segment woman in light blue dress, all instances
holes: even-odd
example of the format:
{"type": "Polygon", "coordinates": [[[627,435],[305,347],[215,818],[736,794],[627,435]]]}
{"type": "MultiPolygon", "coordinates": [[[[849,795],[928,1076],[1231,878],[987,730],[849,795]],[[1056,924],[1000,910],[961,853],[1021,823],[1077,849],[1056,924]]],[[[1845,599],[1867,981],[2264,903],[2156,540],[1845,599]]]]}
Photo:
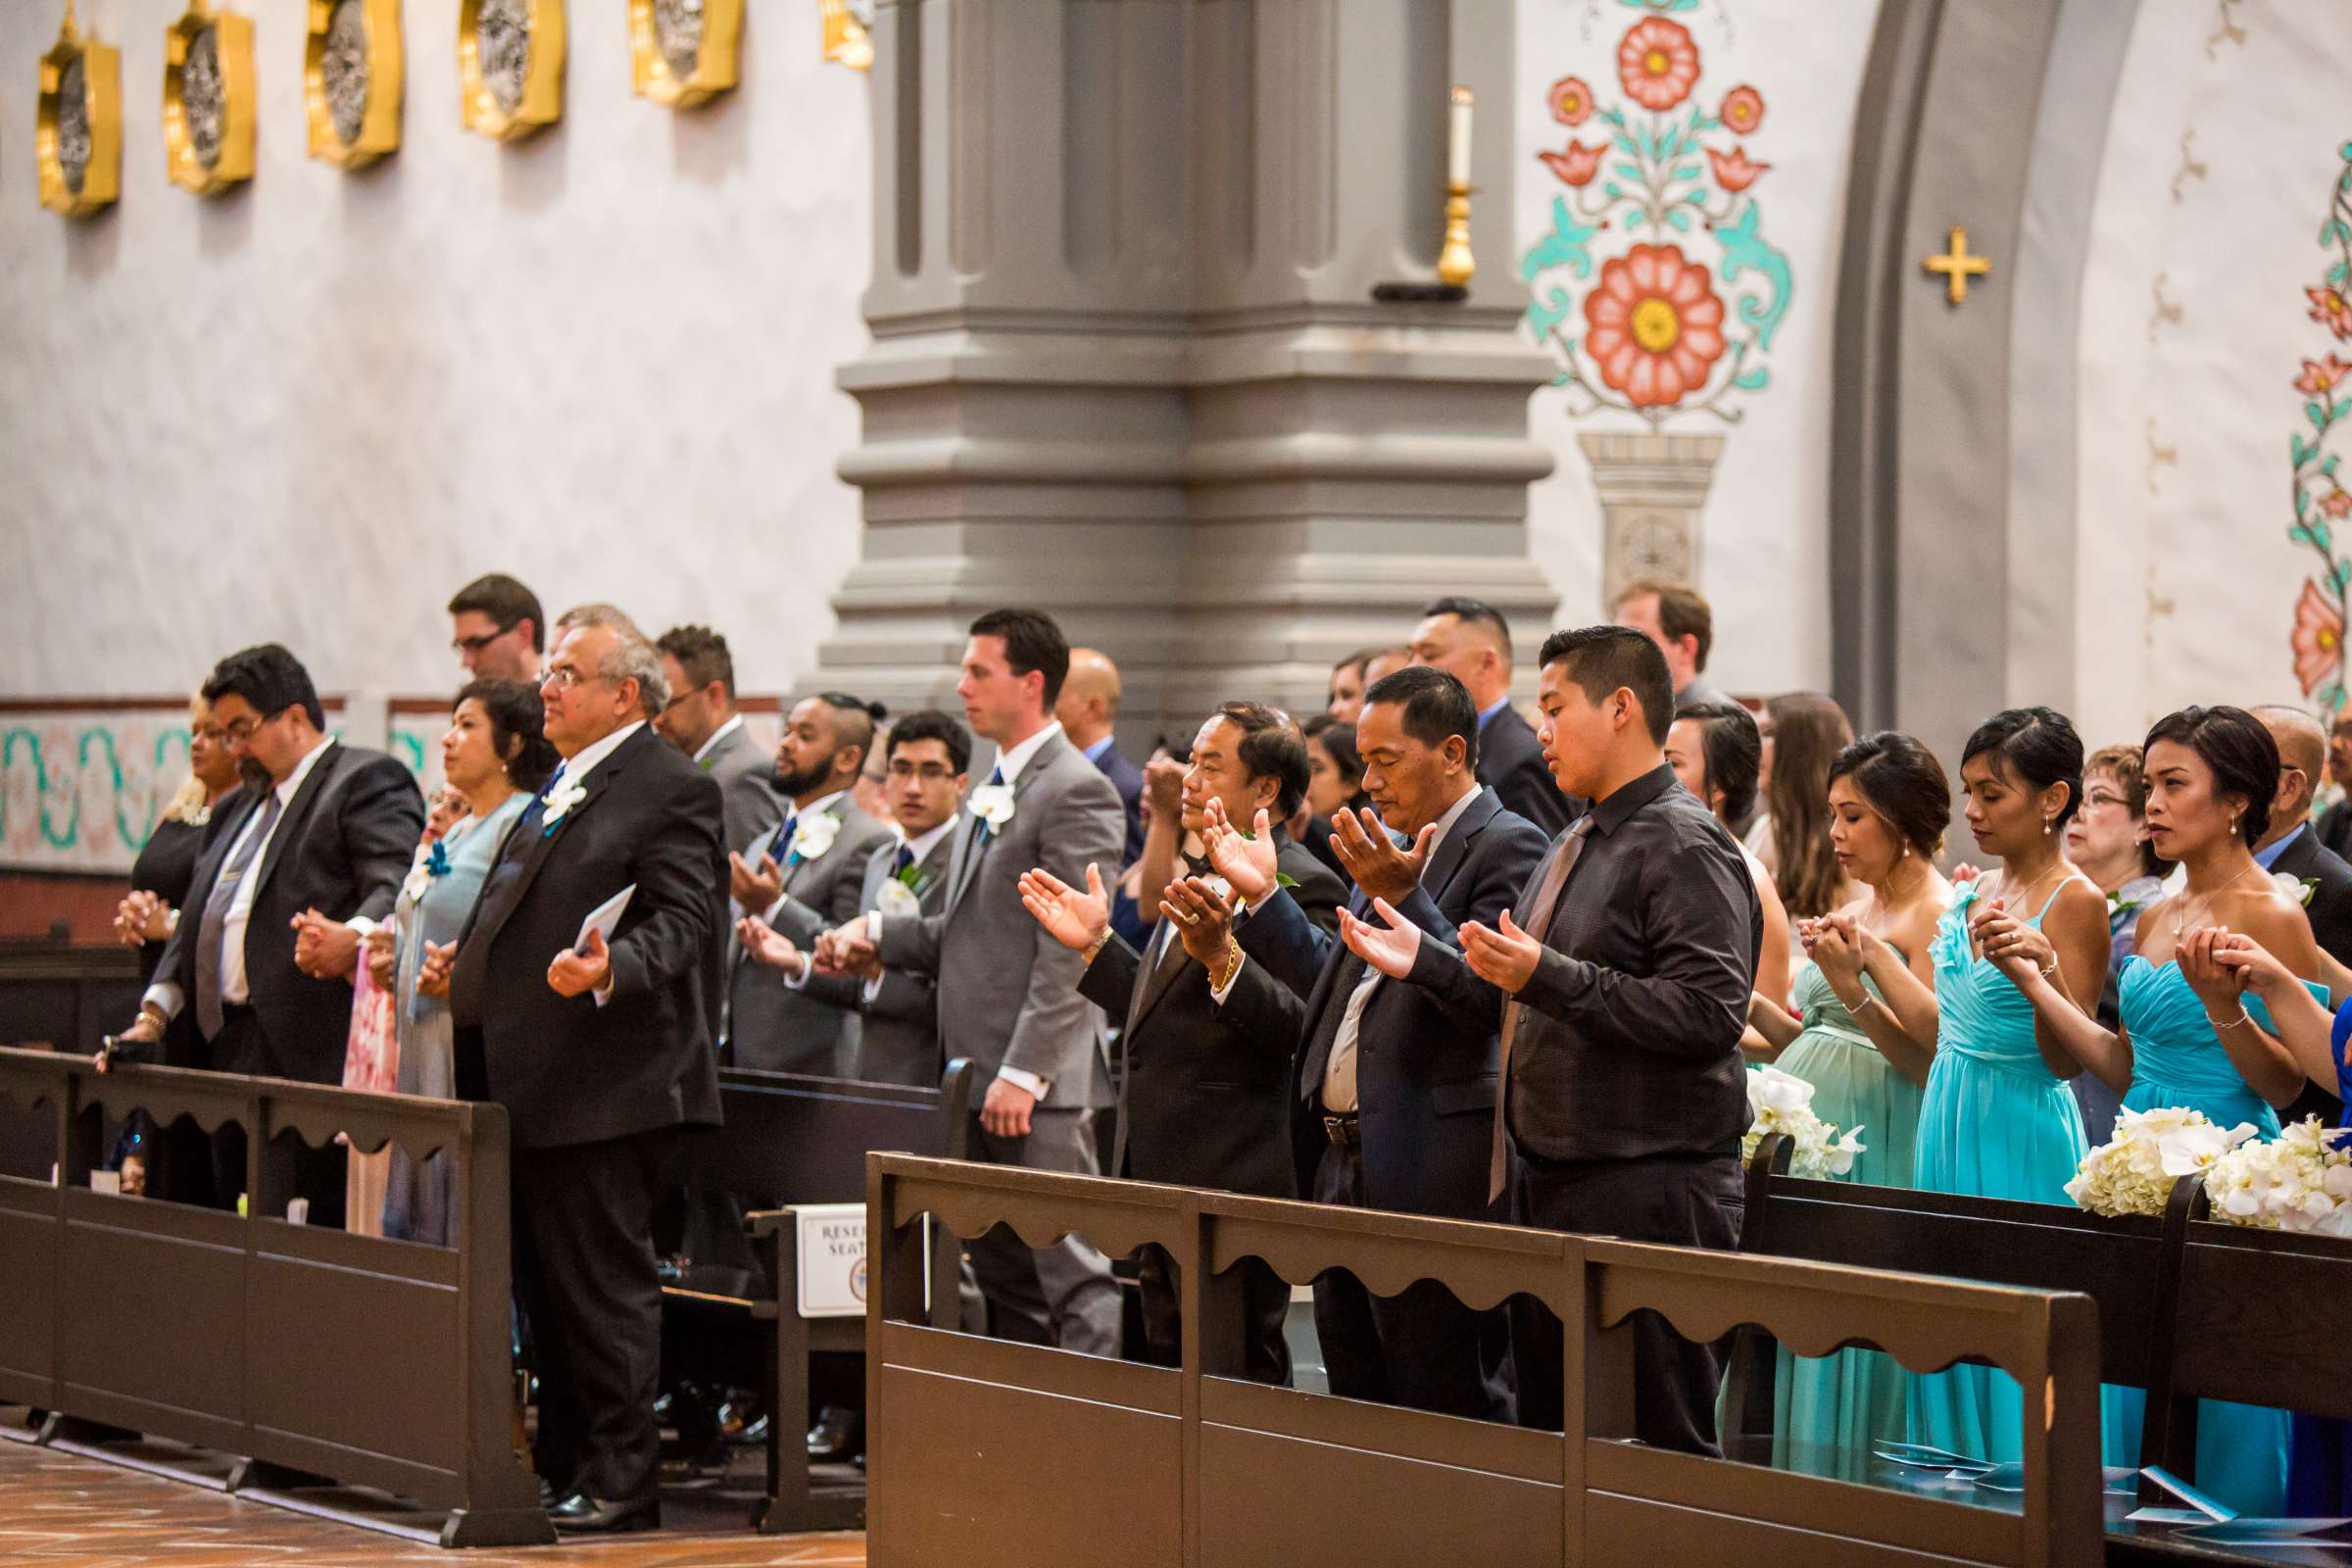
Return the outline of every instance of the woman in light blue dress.
{"type": "MultiPolygon", "coordinates": [[[[1937,1039],[1937,1012],[1929,956],[1936,927],[1952,900],[1952,887],[1933,866],[1951,811],[1949,782],[1938,760],[1913,738],[1880,731],[1845,747],[1831,766],[1831,838],[1841,875],[1865,896],[1799,929],[1809,955],[1792,987],[1798,1018],[1777,1009],[1751,1006],[1751,1025],[1780,1051],[1776,1065],[1814,1086],[1813,1111],[1842,1131],[1857,1131],[1865,1147],[1842,1181],[1897,1187],[1913,1185],[1918,1116],[1937,1039]]],[[[1857,1480],[1868,1479],[1872,1446],[1905,1437],[1905,1384],[1901,1369],[1880,1351],[1849,1348],[1819,1358],[1798,1358],[1782,1348],[1775,1384],[1774,1464],[1857,1480]]]]}
{"type": "MultiPolygon", "coordinates": [[[[2059,1031],[2073,1054],[2122,1095],[2126,1109],[2193,1108],[2224,1129],[2246,1124],[2267,1139],[2280,1131],[2275,1107],[2292,1102],[2305,1075],[2293,1053],[2270,1033],[2271,1013],[2260,996],[2246,995],[2213,951],[2229,932],[2245,933],[2307,985],[2324,966],[2299,902],[2281,894],[2251,849],[2266,829],[2281,763],[2264,724],[2239,709],[2190,709],[2166,716],[2150,731],[2145,752],[2148,826],[2156,853],[2185,866],[2185,889],[2142,912],[2119,988],[2120,1027],[2110,1032],[2094,1019],[2095,994],[2064,991],[2023,958],[2021,983],[2046,1025],[2059,1031]]],[[[2244,1514],[2275,1517],[2285,1505],[2288,1419],[2285,1412],[2219,1401],[2201,1402],[2194,1481],[2200,1489],[2244,1514]]],[[[2108,1387],[2103,1396],[2109,1464],[2137,1464],[2145,1395],[2138,1389],[2108,1387]]],[[[2021,942],[2013,951],[2032,958],[2034,945],[2021,942]]],[[[2324,1004],[2328,988],[2313,983],[2309,990],[2324,1004]]]]}
{"type": "MultiPolygon", "coordinates": [[[[542,733],[543,710],[538,692],[523,683],[482,680],[462,689],[442,747],[447,795],[462,804],[464,814],[436,834],[431,824],[396,906],[394,921],[370,947],[379,981],[393,987],[399,1053],[398,1092],[443,1099],[457,1098],[453,1024],[447,1004],[446,979],[426,979],[428,949],[456,943],[509,829],[552,773],[558,755],[542,733]]],[[[384,1214],[384,1236],[441,1246],[455,1245],[458,1221],[452,1201],[455,1165],[442,1153],[416,1160],[398,1143],[391,1146],[384,1214]]]]}
{"type": "MultiPolygon", "coordinates": [[[[2061,976],[2072,992],[2096,998],[2109,954],[2105,899],[2065,858],[2061,833],[2080,802],[2083,750],[2069,720],[2049,709],[2036,708],[1997,713],[1970,737],[1962,763],[1965,814],[1980,851],[1998,859],[2000,867],[1961,887],[1932,943],[1939,1022],[1938,1045],[1924,1096],[1915,1157],[1916,1185],[1923,1190],[2050,1203],[2068,1202],[2064,1190],[2086,1151],[2080,1112],[2067,1083],[2081,1065],[2037,1015],[2016,980],[2019,972],[2061,976]]],[[[1911,1379],[1907,1425],[1912,1440],[1994,1463],[2023,1458],[2022,1398],[2016,1380],[1991,1367],[1958,1366],[1911,1379]]]]}

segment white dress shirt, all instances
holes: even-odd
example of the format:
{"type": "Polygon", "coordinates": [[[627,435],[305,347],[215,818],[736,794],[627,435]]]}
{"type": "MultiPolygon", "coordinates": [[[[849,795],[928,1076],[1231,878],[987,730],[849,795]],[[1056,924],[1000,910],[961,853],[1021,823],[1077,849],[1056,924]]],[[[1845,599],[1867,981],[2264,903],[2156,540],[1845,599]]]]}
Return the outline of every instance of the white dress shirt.
{"type": "MultiPolygon", "coordinates": [[[[283,826],[294,796],[324,752],[335,742],[327,736],[301,760],[291,773],[272,790],[278,806],[276,819],[251,857],[248,872],[241,879],[222,917],[220,996],[224,1004],[243,1005],[250,1002],[244,940],[256,892],[274,833],[283,826]]],[[[143,995],[142,1006],[152,1004],[161,1009],[167,1021],[176,1016],[186,1002],[178,984],[160,979],[143,995]]],[[[259,829],[267,807],[258,805],[250,813],[221,862],[224,866],[234,859],[239,847],[259,829]]],[[[375,922],[357,918],[349,923],[364,939],[375,922]]]]}
{"type": "MultiPolygon", "coordinates": [[[[910,864],[919,866],[943,837],[953,830],[956,819],[952,816],[909,842],[896,823],[892,824],[893,832],[911,856],[910,864]]],[[[810,956],[803,953],[801,965],[797,971],[786,969],[784,979],[788,989],[798,991],[804,989],[812,971],[810,956]]],[[[865,981],[862,987],[863,1000],[870,1004],[879,995],[881,979],[865,981]]]]}
{"type": "MultiPolygon", "coordinates": [[[[541,793],[543,799],[570,781],[583,783],[593,770],[635,732],[645,727],[645,721],[640,718],[592,743],[562,762],[541,793]]],[[[605,983],[591,993],[597,1006],[602,1007],[611,1001],[613,990],[613,981],[609,972],[605,983]]]]}

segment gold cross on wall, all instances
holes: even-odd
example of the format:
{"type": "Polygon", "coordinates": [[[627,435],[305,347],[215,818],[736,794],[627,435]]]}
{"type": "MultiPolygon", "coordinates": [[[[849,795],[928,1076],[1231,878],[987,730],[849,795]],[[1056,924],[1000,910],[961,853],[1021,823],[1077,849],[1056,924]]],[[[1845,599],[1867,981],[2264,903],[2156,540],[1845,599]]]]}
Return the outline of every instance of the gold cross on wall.
{"type": "Polygon", "coordinates": [[[1930,254],[1922,264],[1929,272],[1944,275],[1947,279],[1949,303],[1955,307],[1964,304],[1967,297],[1969,276],[1988,275],[1990,264],[1987,258],[1969,254],[1965,227],[1955,226],[1950,231],[1950,254],[1930,254]]]}

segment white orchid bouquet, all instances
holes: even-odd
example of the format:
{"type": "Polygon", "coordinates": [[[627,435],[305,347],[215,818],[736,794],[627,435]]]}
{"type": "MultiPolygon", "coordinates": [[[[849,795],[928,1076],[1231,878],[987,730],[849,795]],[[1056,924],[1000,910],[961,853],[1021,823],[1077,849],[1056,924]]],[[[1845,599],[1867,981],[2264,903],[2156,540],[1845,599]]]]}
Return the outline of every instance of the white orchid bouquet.
{"type": "Polygon", "coordinates": [[[2205,1173],[2205,1188],[2215,1220],[2256,1228],[2352,1238],[2352,1151],[2343,1147],[2346,1130],[2324,1128],[2316,1115],[2286,1127],[2276,1141],[2243,1143],[2213,1162],[2205,1173]]]}
{"type": "Polygon", "coordinates": [[[1752,1157],[1763,1136],[1777,1133],[1788,1138],[1794,1147],[1788,1174],[1799,1178],[1822,1179],[1849,1174],[1855,1157],[1868,1149],[1859,1139],[1860,1125],[1840,1135],[1838,1128],[1822,1120],[1811,1108],[1815,1085],[1770,1065],[1747,1068],[1746,1087],[1752,1122],[1741,1143],[1742,1162],[1752,1157]]]}
{"type": "Polygon", "coordinates": [[[2251,1122],[2224,1130],[2196,1109],[2158,1107],[2143,1111],[2120,1110],[2111,1140],[2087,1153],[2064,1191],[2082,1210],[2103,1215],[2162,1215],[2176,1181],[2183,1175],[2212,1171],[2218,1160],[2257,1137],[2251,1122]]]}

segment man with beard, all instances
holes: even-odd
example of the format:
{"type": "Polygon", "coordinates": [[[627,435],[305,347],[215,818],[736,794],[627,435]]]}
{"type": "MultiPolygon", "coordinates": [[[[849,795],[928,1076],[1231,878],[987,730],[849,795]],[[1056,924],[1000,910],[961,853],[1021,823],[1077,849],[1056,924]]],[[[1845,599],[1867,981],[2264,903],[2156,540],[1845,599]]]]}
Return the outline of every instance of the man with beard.
{"type": "MultiPolygon", "coordinates": [[[[853,795],[882,712],[852,696],[828,692],[803,701],[793,709],[776,754],[775,792],[787,805],[782,823],[729,858],[733,922],[754,916],[806,952],[820,933],[859,914],[865,872],[876,851],[891,839],[890,829],[858,807],[853,795]]],[[[730,953],[726,1057],[736,1066],[836,1077],[849,1075],[858,1045],[858,1017],[789,986],[784,970],[749,960],[737,943],[730,953]]]]}

